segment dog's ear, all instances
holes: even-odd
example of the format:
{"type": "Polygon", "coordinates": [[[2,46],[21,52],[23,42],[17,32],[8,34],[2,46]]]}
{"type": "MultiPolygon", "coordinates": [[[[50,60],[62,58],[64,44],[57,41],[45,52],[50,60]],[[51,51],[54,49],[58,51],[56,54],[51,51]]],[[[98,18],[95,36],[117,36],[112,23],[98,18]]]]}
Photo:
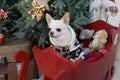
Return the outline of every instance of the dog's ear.
{"type": "Polygon", "coordinates": [[[54,20],[53,19],[47,12],[46,14],[46,20],[48,24],[52,21],[50,20],[54,20]]]}
{"type": "Polygon", "coordinates": [[[69,12],[65,13],[65,14],[61,19],[64,23],[68,25],[69,23],[69,18],[70,20],[69,16],[69,12]]]}

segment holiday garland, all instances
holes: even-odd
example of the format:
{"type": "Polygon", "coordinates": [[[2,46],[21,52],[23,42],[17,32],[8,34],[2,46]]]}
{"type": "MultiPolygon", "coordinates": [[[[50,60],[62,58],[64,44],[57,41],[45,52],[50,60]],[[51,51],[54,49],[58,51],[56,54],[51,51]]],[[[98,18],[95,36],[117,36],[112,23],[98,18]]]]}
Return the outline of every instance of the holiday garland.
{"type": "Polygon", "coordinates": [[[45,8],[47,7],[45,4],[39,5],[39,2],[36,0],[19,0],[19,2],[13,5],[12,8],[13,10],[13,6],[16,10],[17,8],[17,13],[20,13],[18,18],[16,20],[12,20],[15,24],[13,26],[13,30],[14,30],[12,34],[11,33],[11,38],[18,39],[32,39],[34,43],[44,48],[50,45],[48,35],[48,29],[47,24],[45,18],[45,14],[48,13],[55,19],[59,19],[67,12],[71,13],[70,14],[70,27],[71,25],[74,29],[78,28],[82,28],[82,25],[85,25],[91,22],[90,17],[91,17],[90,14],[92,13],[89,13],[88,8],[90,2],[88,1],[90,0],[49,0],[47,4],[49,7],[49,9],[45,8]]]}

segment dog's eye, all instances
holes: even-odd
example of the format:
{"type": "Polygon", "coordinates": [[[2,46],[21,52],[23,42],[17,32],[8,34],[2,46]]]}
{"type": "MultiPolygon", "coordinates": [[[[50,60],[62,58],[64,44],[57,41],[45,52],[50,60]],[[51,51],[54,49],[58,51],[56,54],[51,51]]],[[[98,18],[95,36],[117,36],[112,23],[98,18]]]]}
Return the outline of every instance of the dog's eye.
{"type": "Polygon", "coordinates": [[[62,30],[59,28],[57,28],[56,31],[60,32],[62,30]]]}

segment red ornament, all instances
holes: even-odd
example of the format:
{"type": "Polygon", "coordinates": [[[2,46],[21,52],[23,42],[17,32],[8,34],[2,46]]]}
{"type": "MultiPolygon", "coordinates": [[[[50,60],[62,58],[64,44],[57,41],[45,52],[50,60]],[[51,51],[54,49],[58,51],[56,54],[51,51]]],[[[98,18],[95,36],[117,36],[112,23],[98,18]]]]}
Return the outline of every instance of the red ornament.
{"type": "Polygon", "coordinates": [[[114,0],[110,0],[113,1],[114,3],[114,0]]]}
{"type": "Polygon", "coordinates": [[[0,44],[3,44],[4,42],[4,38],[2,33],[0,33],[0,44]]]}

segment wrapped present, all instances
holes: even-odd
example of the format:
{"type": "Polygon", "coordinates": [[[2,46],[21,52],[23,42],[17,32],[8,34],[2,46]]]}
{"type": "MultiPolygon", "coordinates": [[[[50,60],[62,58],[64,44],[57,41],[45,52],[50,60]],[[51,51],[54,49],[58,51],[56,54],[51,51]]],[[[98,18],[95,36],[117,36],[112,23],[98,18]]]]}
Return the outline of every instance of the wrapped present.
{"type": "Polygon", "coordinates": [[[13,56],[15,52],[15,51],[19,50],[23,50],[29,53],[30,56],[31,54],[31,42],[27,40],[24,41],[20,40],[13,40],[15,41],[11,40],[5,39],[6,40],[3,45],[0,45],[0,56],[5,56],[9,62],[14,62],[13,56]]]}

